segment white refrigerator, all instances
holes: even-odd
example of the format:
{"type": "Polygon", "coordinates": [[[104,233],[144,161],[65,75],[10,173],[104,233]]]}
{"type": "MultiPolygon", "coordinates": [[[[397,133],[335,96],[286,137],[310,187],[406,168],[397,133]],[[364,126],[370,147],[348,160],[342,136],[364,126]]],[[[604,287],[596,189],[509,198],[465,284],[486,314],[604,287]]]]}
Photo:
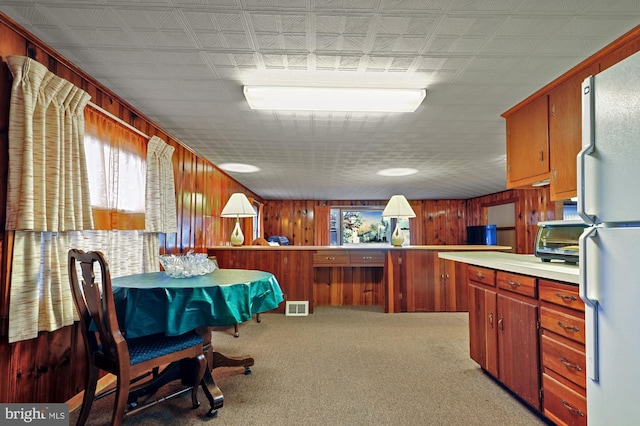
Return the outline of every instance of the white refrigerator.
{"type": "Polygon", "coordinates": [[[584,81],[582,107],[582,149],[577,158],[578,172],[578,212],[588,226],[580,239],[580,295],[586,304],[587,412],[588,425],[620,426],[640,424],[640,52],[632,56],[584,81]]]}

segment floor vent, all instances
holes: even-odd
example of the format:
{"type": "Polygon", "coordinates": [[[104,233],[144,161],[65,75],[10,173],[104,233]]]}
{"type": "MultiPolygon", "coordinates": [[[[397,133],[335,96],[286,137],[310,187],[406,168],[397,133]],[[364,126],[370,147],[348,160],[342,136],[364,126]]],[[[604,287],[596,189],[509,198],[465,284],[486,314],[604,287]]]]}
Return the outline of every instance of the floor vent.
{"type": "Polygon", "coordinates": [[[308,301],[287,301],[285,308],[285,316],[308,316],[308,301]]]}

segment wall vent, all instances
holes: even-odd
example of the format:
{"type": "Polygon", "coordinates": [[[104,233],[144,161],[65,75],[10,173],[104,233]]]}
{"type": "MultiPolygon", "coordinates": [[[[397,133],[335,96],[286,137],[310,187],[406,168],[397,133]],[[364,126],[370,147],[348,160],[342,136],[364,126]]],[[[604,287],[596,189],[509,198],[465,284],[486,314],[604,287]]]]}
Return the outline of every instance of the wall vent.
{"type": "Polygon", "coordinates": [[[308,316],[308,301],[287,301],[285,307],[285,316],[308,316]]]}

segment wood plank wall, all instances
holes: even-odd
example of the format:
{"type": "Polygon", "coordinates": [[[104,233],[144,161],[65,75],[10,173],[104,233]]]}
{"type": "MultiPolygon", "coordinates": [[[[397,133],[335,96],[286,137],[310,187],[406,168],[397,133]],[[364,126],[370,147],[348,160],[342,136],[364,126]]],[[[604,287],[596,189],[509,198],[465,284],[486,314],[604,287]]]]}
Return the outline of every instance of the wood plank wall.
{"type": "MultiPolygon", "coordinates": [[[[385,207],[387,200],[265,200],[263,210],[263,226],[265,238],[276,235],[285,236],[289,239],[291,245],[314,245],[314,230],[315,212],[318,206],[365,207],[372,206],[385,207]]],[[[417,216],[411,223],[412,229],[412,244],[417,245],[448,244],[464,244],[466,239],[466,200],[409,200],[417,216]]]]}
{"type": "MultiPolygon", "coordinates": [[[[466,226],[487,224],[487,207],[515,202],[517,253],[532,254],[538,221],[551,220],[555,217],[556,203],[550,201],[549,188],[539,188],[510,190],[467,200],[409,200],[417,216],[411,223],[412,245],[447,245],[466,244],[466,226]]],[[[314,245],[314,209],[318,206],[384,206],[387,200],[352,201],[344,200],[266,200],[264,206],[264,229],[265,237],[276,235],[286,236],[292,245],[314,245]]]]}
{"type": "Polygon", "coordinates": [[[509,203],[515,203],[516,229],[516,253],[523,254],[532,254],[539,221],[554,220],[556,213],[556,203],[551,201],[548,187],[527,189],[515,189],[476,198],[467,201],[468,226],[481,225],[487,224],[487,207],[509,203]]]}
{"type": "MultiPolygon", "coordinates": [[[[157,135],[176,148],[173,159],[176,181],[179,233],[161,240],[161,250],[167,252],[205,251],[206,247],[224,244],[229,238],[233,225],[233,219],[220,219],[219,214],[231,193],[241,191],[261,201],[257,196],[224,173],[186,148],[132,107],[8,18],[0,13],[0,204],[6,200],[6,190],[8,155],[7,136],[11,76],[5,63],[6,55],[27,55],[48,66],[51,71],[81,87],[91,95],[94,103],[150,136],[157,135]]],[[[83,388],[84,355],[78,326],[69,327],[50,333],[42,332],[36,339],[12,344],[7,344],[6,333],[8,315],[12,234],[4,229],[5,210],[0,208],[0,387],[0,402],[54,402],[65,401],[83,388]]],[[[537,220],[552,219],[552,211],[547,189],[535,190],[514,190],[470,200],[428,200],[411,202],[418,217],[414,219],[412,244],[464,244],[466,237],[466,225],[484,224],[487,206],[515,199],[517,203],[518,253],[531,253],[537,220]]],[[[264,235],[286,235],[294,245],[314,245],[314,207],[333,204],[357,206],[378,205],[384,206],[387,201],[323,201],[311,200],[297,201],[264,201],[264,235]]]]}

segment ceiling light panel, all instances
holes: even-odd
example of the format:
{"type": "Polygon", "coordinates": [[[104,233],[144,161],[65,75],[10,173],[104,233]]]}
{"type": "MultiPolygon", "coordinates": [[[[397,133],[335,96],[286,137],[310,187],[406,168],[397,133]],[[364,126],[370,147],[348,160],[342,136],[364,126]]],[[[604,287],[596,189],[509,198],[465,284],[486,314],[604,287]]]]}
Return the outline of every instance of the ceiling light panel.
{"type": "Polygon", "coordinates": [[[427,92],[423,89],[381,89],[347,88],[290,87],[262,86],[244,86],[244,94],[251,109],[257,109],[299,111],[334,111],[357,112],[414,112],[425,98],[427,92]]]}

